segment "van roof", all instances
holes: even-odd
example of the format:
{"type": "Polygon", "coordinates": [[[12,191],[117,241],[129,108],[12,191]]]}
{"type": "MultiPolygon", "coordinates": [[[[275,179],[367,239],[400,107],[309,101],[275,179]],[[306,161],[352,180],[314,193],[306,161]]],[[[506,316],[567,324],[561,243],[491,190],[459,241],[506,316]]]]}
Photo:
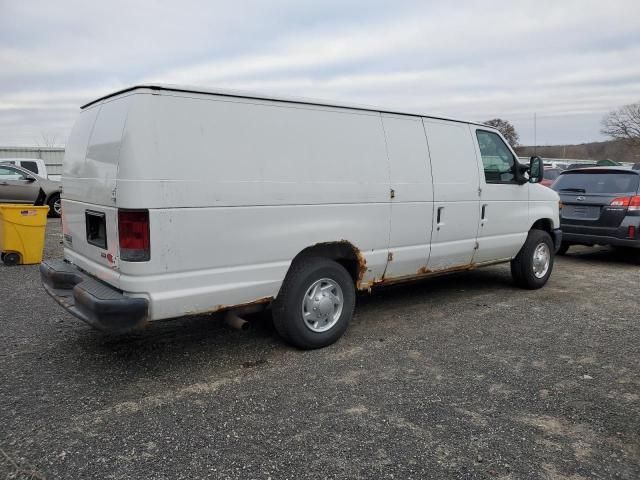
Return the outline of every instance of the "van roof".
{"type": "Polygon", "coordinates": [[[485,126],[494,129],[479,122],[468,121],[441,116],[437,116],[386,108],[381,108],[373,106],[346,103],[327,100],[314,99],[302,97],[284,96],[229,89],[210,89],[193,86],[189,86],[165,84],[141,84],[122,89],[98,98],[82,106],[82,110],[103,100],[136,90],[143,89],[214,95],[249,99],[268,100],[272,101],[312,105],[344,108],[368,111],[424,117],[485,126]]]}

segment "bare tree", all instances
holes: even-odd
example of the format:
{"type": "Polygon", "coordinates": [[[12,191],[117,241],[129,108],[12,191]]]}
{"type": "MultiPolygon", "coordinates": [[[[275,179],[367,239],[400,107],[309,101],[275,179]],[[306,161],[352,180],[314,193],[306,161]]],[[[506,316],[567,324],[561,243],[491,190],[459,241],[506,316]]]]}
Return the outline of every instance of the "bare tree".
{"type": "Polygon", "coordinates": [[[519,136],[514,127],[509,121],[498,118],[493,119],[482,122],[487,125],[497,129],[504,137],[509,143],[513,147],[518,146],[519,136]]]}
{"type": "Polygon", "coordinates": [[[57,140],[58,136],[54,133],[50,132],[41,131],[41,136],[38,142],[38,146],[48,148],[55,147],[57,144],[57,140]]]}
{"type": "Polygon", "coordinates": [[[623,106],[617,110],[609,112],[603,119],[601,132],[615,139],[627,141],[635,145],[640,145],[640,102],[623,106]]]}

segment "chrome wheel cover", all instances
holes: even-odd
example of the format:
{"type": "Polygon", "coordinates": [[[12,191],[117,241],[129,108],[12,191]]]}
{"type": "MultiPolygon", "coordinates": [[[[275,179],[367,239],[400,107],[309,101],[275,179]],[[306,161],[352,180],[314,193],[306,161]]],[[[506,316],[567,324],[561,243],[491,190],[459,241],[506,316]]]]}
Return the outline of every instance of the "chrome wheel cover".
{"type": "Polygon", "coordinates": [[[323,278],[313,283],[307,290],[302,300],[301,310],[304,323],[307,328],[313,332],[320,333],[330,330],[338,321],[341,315],[344,304],[344,298],[342,290],[339,284],[334,280],[327,278],[323,278]]]}
{"type": "Polygon", "coordinates": [[[543,278],[547,273],[549,269],[551,257],[551,253],[549,247],[546,243],[539,243],[535,249],[533,255],[533,272],[536,278],[543,278]]]}

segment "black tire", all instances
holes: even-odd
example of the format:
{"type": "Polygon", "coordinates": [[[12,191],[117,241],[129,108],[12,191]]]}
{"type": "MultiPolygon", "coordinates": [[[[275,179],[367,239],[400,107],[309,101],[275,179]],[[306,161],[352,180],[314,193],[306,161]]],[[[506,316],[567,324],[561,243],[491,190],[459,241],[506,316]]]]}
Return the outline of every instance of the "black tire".
{"type": "Polygon", "coordinates": [[[19,264],[20,262],[20,255],[16,253],[10,252],[11,253],[6,253],[2,256],[2,260],[5,265],[8,266],[14,266],[19,264]]]}
{"type": "Polygon", "coordinates": [[[527,239],[517,256],[511,262],[511,272],[513,280],[519,287],[529,289],[538,289],[545,285],[552,272],[554,260],[554,244],[549,234],[545,231],[534,229],[529,232],[527,239]],[[538,247],[543,244],[547,245],[549,257],[549,264],[546,272],[543,276],[539,277],[534,273],[534,253],[538,247]]]}
{"type": "Polygon", "coordinates": [[[49,198],[49,199],[47,203],[49,207],[49,217],[54,218],[58,218],[61,216],[59,212],[56,212],[56,210],[55,206],[56,202],[60,202],[60,194],[56,193],[49,198]]]}
{"type": "Polygon", "coordinates": [[[562,242],[560,247],[558,251],[557,250],[556,255],[565,255],[570,247],[571,247],[571,244],[566,243],[562,242]]]}
{"type": "Polygon", "coordinates": [[[273,317],[274,325],[279,334],[289,343],[301,349],[312,349],[324,347],[332,344],[340,338],[348,327],[352,317],[355,305],[355,287],[353,279],[344,267],[335,261],[320,257],[303,257],[295,262],[291,267],[273,304],[273,317]],[[303,317],[302,306],[307,291],[317,282],[323,279],[330,279],[338,285],[342,292],[342,310],[336,323],[326,331],[318,332],[312,330],[303,317]]]}

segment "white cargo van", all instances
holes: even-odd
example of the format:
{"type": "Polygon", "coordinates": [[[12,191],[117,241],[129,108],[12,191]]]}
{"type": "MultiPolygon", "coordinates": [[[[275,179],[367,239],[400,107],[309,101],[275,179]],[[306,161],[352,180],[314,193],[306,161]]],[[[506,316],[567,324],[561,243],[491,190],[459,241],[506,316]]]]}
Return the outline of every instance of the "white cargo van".
{"type": "Polygon", "coordinates": [[[542,160],[533,157],[530,165],[519,165],[511,148],[496,130],[481,124],[337,103],[172,86],[142,85],[117,92],[84,105],[67,144],[63,173],[63,212],[64,260],[43,262],[40,269],[45,289],[74,315],[102,330],[119,332],[137,328],[155,320],[241,308],[256,304],[271,304],[277,331],[293,345],[310,349],[330,344],[341,336],[352,318],[357,290],[509,261],[515,282],[524,288],[540,288],[549,279],[560,238],[557,193],[536,183],[542,179],[542,160]]]}

